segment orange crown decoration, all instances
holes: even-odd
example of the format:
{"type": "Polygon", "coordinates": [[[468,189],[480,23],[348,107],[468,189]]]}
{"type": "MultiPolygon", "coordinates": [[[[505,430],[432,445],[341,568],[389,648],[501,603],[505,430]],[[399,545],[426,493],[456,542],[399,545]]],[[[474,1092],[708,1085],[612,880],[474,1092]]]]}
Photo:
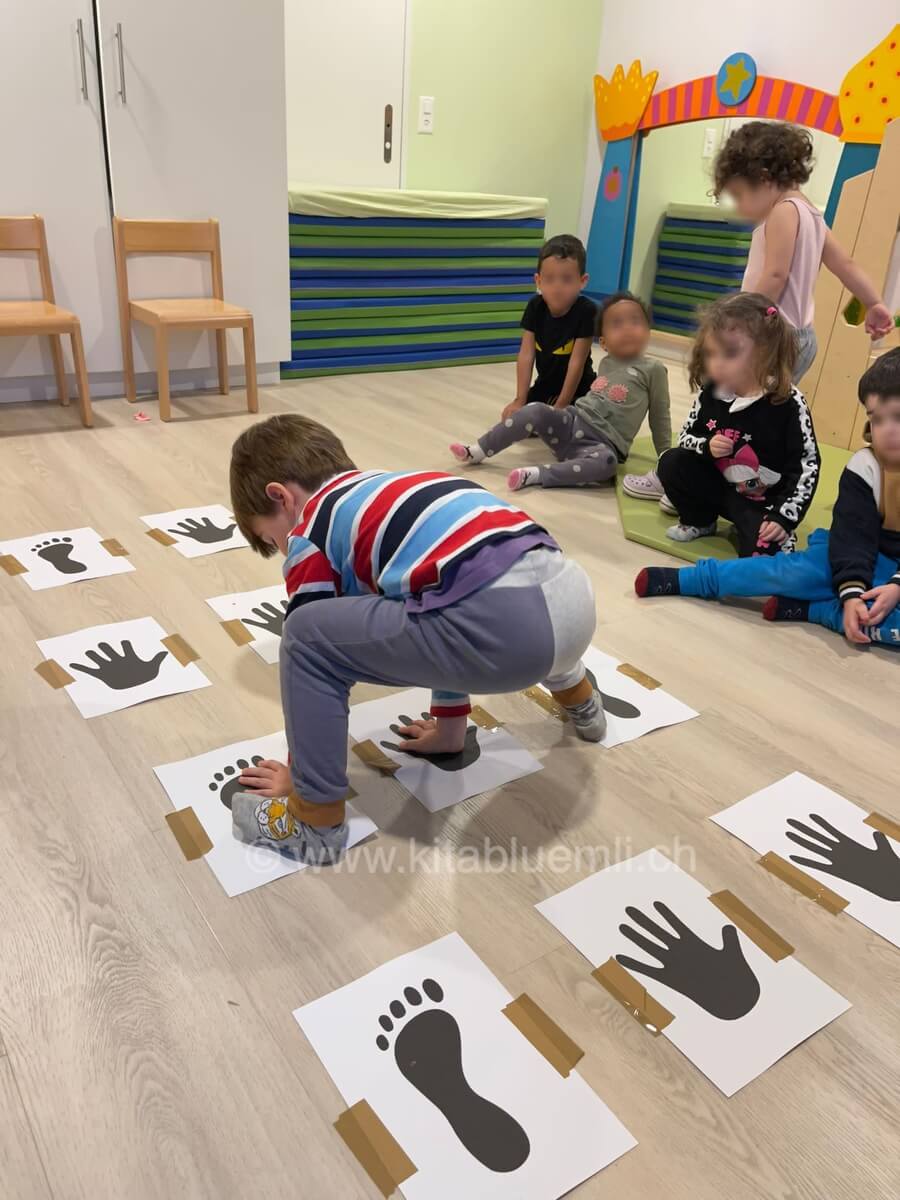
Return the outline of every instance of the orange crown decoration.
{"type": "Polygon", "coordinates": [[[842,83],[839,95],[839,108],[843,129],[841,141],[858,143],[881,144],[888,121],[900,116],[900,23],[879,44],[848,71],[842,83]]]}
{"type": "Polygon", "coordinates": [[[658,77],[658,71],[652,71],[643,76],[640,60],[634,60],[626,76],[621,64],[617,65],[609,82],[601,75],[594,75],[595,110],[598,128],[604,140],[611,142],[630,137],[634,134],[643,115],[658,77]]]}

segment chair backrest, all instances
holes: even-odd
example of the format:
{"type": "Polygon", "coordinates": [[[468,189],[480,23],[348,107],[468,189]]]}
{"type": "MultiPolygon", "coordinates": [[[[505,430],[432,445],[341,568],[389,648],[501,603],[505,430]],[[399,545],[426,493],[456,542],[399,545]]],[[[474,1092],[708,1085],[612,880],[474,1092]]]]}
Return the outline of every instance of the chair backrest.
{"type": "Polygon", "coordinates": [[[164,255],[209,254],[211,262],[212,294],[214,298],[223,299],[223,281],[218,220],[213,219],[198,221],[149,220],[124,219],[116,217],[114,221],[114,239],[117,269],[117,280],[121,294],[128,298],[127,261],[128,254],[157,254],[164,255]]]}
{"type": "Polygon", "coordinates": [[[44,222],[41,216],[36,214],[26,217],[0,217],[0,253],[5,252],[9,253],[31,251],[36,253],[38,260],[42,291],[42,297],[46,302],[55,303],[44,222]]]}

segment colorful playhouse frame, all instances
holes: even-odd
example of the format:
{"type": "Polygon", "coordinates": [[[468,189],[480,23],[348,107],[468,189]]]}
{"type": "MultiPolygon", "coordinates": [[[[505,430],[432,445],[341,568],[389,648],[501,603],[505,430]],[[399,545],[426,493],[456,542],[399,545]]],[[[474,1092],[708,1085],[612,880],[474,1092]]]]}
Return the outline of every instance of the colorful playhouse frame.
{"type": "MultiPolygon", "coordinates": [[[[697,120],[735,116],[784,120],[833,134],[844,143],[825,215],[842,242],[875,280],[884,280],[897,231],[900,178],[900,99],[900,24],[846,74],[837,95],[803,84],[758,74],[753,57],[740,51],[729,55],[716,73],[654,92],[658,71],[643,74],[640,61],[635,59],[626,75],[620,64],[609,79],[594,77],[595,104],[598,129],[606,144],[587,248],[591,294],[601,296],[628,286],[639,185],[642,141],[653,129],[697,120]]],[[[861,428],[847,402],[847,380],[858,378],[868,359],[869,345],[863,330],[839,318],[852,297],[842,293],[839,283],[823,271],[816,295],[820,355],[803,384],[810,402],[833,411],[819,437],[840,447],[858,444],[861,428]]],[[[816,411],[817,428],[825,413],[816,411]]]]}

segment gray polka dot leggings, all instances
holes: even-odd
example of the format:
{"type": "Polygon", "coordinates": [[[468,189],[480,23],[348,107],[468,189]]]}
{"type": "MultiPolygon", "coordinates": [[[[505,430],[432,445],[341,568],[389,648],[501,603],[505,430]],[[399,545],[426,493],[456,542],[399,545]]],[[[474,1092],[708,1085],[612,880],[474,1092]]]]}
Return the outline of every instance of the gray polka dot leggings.
{"type": "Polygon", "coordinates": [[[504,421],[500,422],[479,439],[479,445],[487,457],[491,457],[534,432],[556,454],[557,463],[540,467],[540,484],[544,487],[572,487],[607,481],[615,475],[618,461],[614,448],[571,406],[558,410],[541,402],[528,403],[504,421]]]}

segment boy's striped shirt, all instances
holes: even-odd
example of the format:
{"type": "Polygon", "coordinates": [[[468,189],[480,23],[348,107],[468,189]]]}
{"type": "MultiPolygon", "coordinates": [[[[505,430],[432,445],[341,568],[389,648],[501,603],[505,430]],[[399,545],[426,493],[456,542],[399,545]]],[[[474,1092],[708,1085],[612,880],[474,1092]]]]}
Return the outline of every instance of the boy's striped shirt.
{"type": "Polygon", "coordinates": [[[513,536],[545,532],[525,512],[494,496],[474,482],[438,472],[349,471],[330,479],[310,498],[289,538],[284,573],[292,608],[322,597],[377,594],[403,600],[438,586],[447,571],[489,543],[513,536]]]}

